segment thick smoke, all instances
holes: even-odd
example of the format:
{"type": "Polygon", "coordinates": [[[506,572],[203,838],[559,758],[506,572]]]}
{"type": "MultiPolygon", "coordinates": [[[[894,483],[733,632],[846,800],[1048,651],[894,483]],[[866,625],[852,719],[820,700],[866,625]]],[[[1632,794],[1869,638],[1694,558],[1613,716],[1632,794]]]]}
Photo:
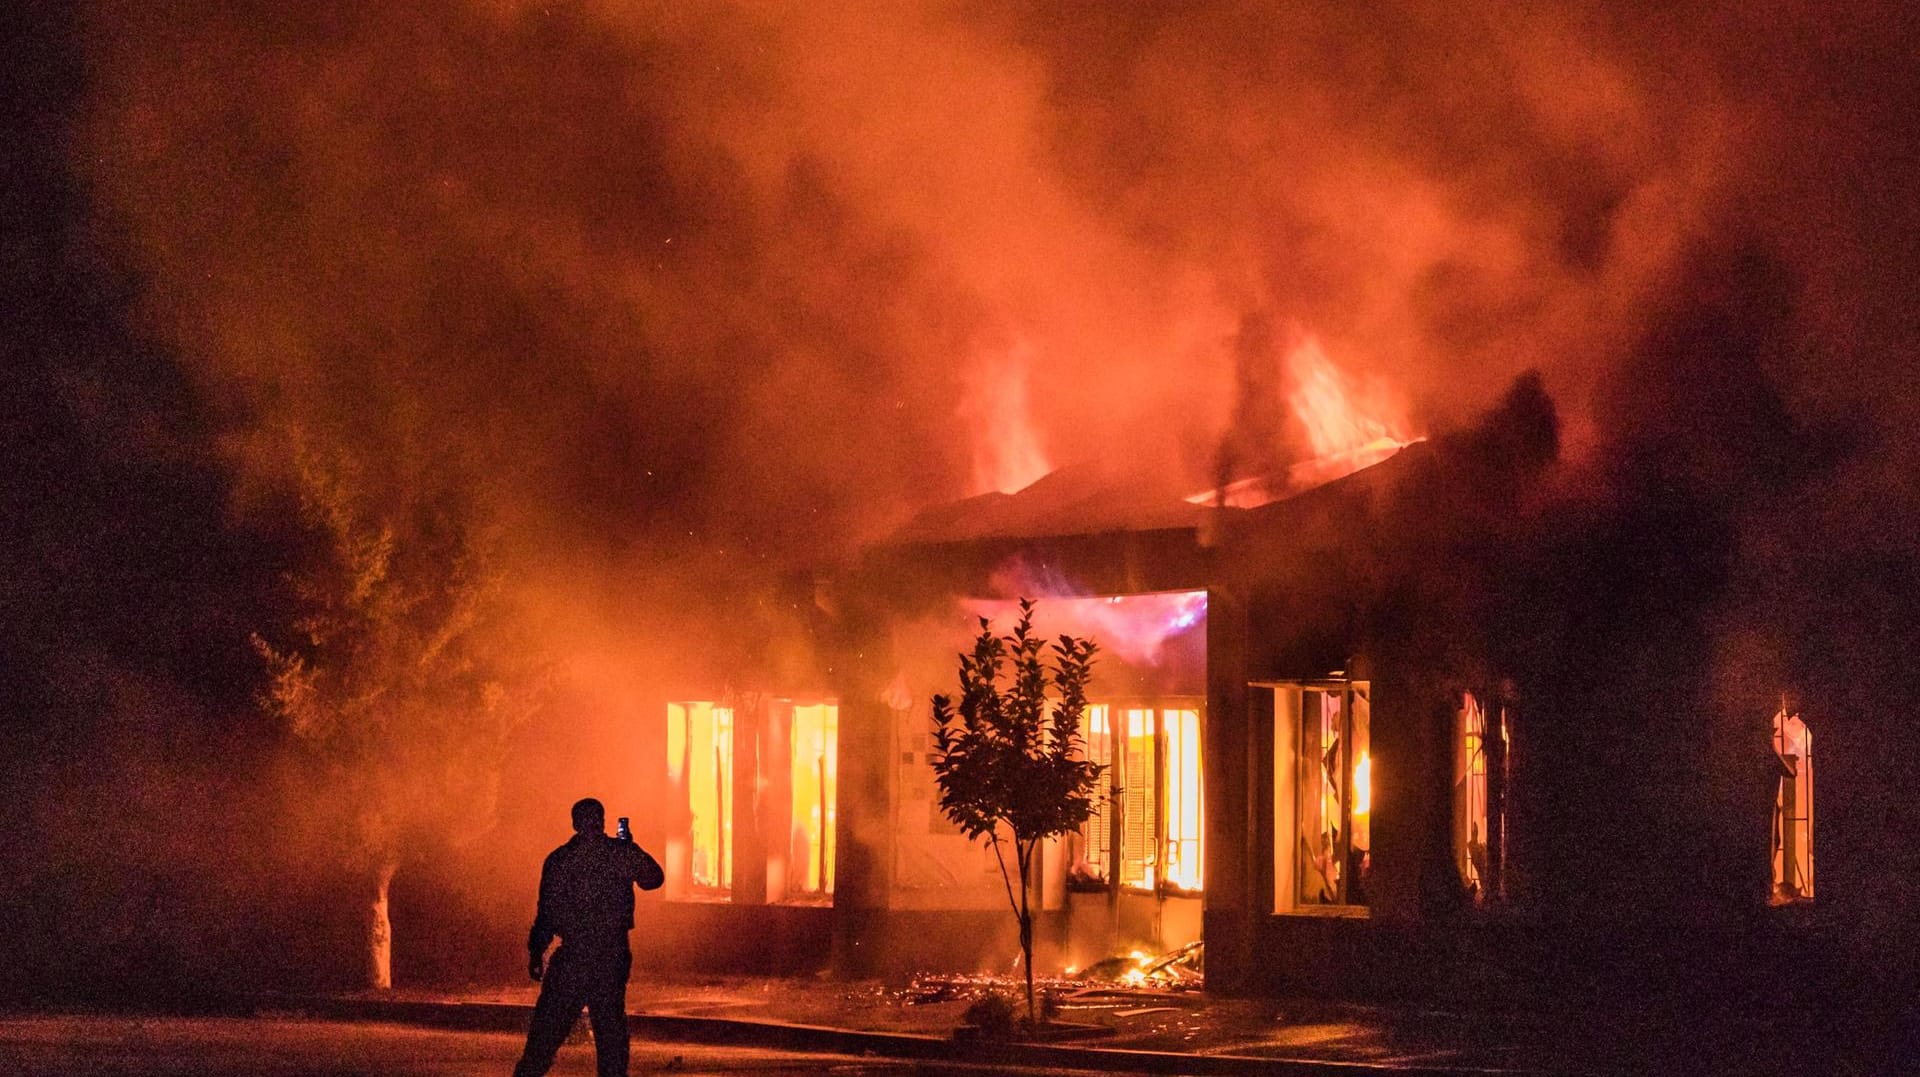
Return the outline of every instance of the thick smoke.
{"type": "MultiPolygon", "coordinates": [[[[1702,348],[1649,346],[1698,303],[1741,314],[1713,330],[1758,333],[1756,378],[1788,426],[1843,434],[1820,475],[1837,497],[1804,517],[1909,568],[1911,530],[1844,527],[1840,503],[1912,520],[1915,212],[1906,196],[1918,110],[1901,7],[1682,6],[1642,19],[1610,6],[1264,4],[836,4],[807,8],[709,3],[142,4],[102,2],[80,21],[89,85],[68,160],[90,195],[93,241],[139,279],[136,323],[189,371],[235,475],[237,517],[270,515],[317,467],[403,544],[448,504],[488,543],[488,570],[520,624],[569,678],[542,727],[598,729],[655,721],[632,704],[676,675],[725,677],[721,623],[754,640],[780,604],[749,581],[849,549],[927,504],[977,492],[983,436],[1008,436],[979,372],[1025,369],[1034,443],[1054,465],[1088,458],[1210,485],[1235,411],[1236,345],[1245,316],[1260,310],[1317,335],[1336,362],[1398,387],[1430,429],[1482,410],[1521,369],[1538,368],[1562,408],[1576,458],[1721,419],[1718,372],[1648,380],[1636,362],[1685,367],[1702,348]],[[1700,251],[1755,250],[1781,281],[1772,320],[1749,299],[1714,305],[1700,251]]],[[[1766,424],[1739,417],[1695,435],[1688,476],[1715,483],[1766,424]]],[[[522,787],[578,770],[549,758],[517,762],[522,787]]],[[[1805,561],[1805,551],[1765,545],[1754,557],[1805,561]]]]}
{"type": "MultiPolygon", "coordinates": [[[[1206,481],[1231,406],[1233,335],[1245,310],[1266,307],[1320,335],[1338,362],[1395,379],[1436,425],[1471,414],[1521,369],[1540,365],[1589,438],[1590,395],[1670,296],[1689,250],[1730,233],[1780,247],[1856,339],[1876,303],[1853,277],[1885,233],[1870,197],[1910,135],[1874,124],[1902,102],[1873,15],[1681,12],[1635,26],[1592,12],[1545,13],[1503,6],[1358,15],[1340,7],[1208,4],[1121,13],[1103,5],[839,5],[801,17],[747,6],[441,3],[372,9],[101,6],[91,24],[98,89],[82,165],[152,279],[151,322],[197,364],[269,461],[286,423],[381,461],[369,478],[383,496],[410,497],[450,462],[486,484],[536,557],[585,547],[598,563],[635,547],[815,551],[844,544],[933,496],[968,494],[979,418],[969,375],[1029,351],[1033,416],[1052,459],[1129,455],[1206,481]]],[[[1783,369],[1809,392],[1844,393],[1831,374],[1783,369]]]]}

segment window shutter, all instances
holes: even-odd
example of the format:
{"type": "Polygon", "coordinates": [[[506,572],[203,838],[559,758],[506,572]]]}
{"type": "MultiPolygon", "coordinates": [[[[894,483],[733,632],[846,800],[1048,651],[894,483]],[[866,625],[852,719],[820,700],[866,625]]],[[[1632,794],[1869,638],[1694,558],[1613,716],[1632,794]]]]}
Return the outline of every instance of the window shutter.
{"type": "Polygon", "coordinates": [[[1123,807],[1123,868],[1120,879],[1125,885],[1150,886],[1157,882],[1155,857],[1158,828],[1155,781],[1154,732],[1151,711],[1129,711],[1126,716],[1125,759],[1123,807]]]}

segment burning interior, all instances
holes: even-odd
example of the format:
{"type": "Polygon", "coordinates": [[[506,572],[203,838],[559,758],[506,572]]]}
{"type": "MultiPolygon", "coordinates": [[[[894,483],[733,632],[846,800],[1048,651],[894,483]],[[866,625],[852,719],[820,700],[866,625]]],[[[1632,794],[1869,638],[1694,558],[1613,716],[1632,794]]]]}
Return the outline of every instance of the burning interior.
{"type": "Polygon", "coordinates": [[[835,701],[747,697],[730,702],[684,701],[668,703],[665,775],[675,804],[684,807],[680,825],[668,833],[664,843],[671,898],[729,901],[736,896],[736,880],[748,874],[757,884],[742,891],[764,901],[813,903],[830,901],[834,885],[838,780],[838,705],[835,701]]]}
{"type": "Polygon", "coordinates": [[[1453,781],[1453,848],[1456,870],[1471,899],[1477,904],[1504,897],[1507,771],[1505,765],[1511,751],[1505,708],[1496,707],[1490,723],[1486,708],[1471,691],[1463,692],[1456,715],[1453,781]]]}
{"type": "Polygon", "coordinates": [[[1198,894],[1203,888],[1203,812],[1200,721],[1199,706],[1123,706],[1101,703],[1088,706],[1087,757],[1104,768],[1105,796],[1066,852],[1069,886],[1078,890],[1119,888],[1151,892],[1162,887],[1173,893],[1198,894]]]}
{"type": "Polygon", "coordinates": [[[1275,911],[1320,910],[1365,915],[1371,864],[1371,825],[1373,764],[1370,749],[1370,686],[1366,681],[1331,680],[1266,686],[1273,692],[1275,804],[1275,911]]]}

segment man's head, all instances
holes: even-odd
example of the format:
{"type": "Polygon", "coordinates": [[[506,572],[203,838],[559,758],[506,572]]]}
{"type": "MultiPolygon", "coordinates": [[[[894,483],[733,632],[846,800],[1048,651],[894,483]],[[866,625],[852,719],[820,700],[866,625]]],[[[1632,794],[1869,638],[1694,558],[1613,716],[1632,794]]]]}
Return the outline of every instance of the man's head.
{"type": "Polygon", "coordinates": [[[605,811],[601,802],[593,798],[584,798],[573,805],[571,812],[574,831],[583,834],[605,834],[605,811]]]}

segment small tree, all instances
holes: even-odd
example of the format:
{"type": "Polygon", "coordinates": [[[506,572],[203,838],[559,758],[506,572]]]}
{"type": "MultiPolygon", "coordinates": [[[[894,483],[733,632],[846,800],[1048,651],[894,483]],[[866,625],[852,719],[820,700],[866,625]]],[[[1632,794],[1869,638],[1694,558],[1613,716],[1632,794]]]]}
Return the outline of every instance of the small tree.
{"type": "Polygon", "coordinates": [[[1037,1023],[1033,978],[1033,918],[1028,899],[1039,841],[1076,830],[1089,818],[1102,767],[1086,760],[1080,731],[1095,643],[1063,634],[1052,645],[1051,670],[1041,660],[1043,641],[1032,633],[1033,601],[1021,599],[1019,620],[1010,636],[996,636],[985,617],[971,655],[959,655],[960,697],[957,710],[949,696],[936,694],[932,700],[936,752],[932,758],[943,813],[971,840],[985,839],[994,852],[1018,925],[1025,972],[1029,1023],[1037,1023]],[[1003,689],[1000,683],[1003,665],[1011,663],[1012,682],[1003,689]],[[1013,846],[1015,867],[1010,870],[1002,848],[1004,842],[1013,846]],[[1048,699],[1049,672],[1058,700],[1048,699]]]}

